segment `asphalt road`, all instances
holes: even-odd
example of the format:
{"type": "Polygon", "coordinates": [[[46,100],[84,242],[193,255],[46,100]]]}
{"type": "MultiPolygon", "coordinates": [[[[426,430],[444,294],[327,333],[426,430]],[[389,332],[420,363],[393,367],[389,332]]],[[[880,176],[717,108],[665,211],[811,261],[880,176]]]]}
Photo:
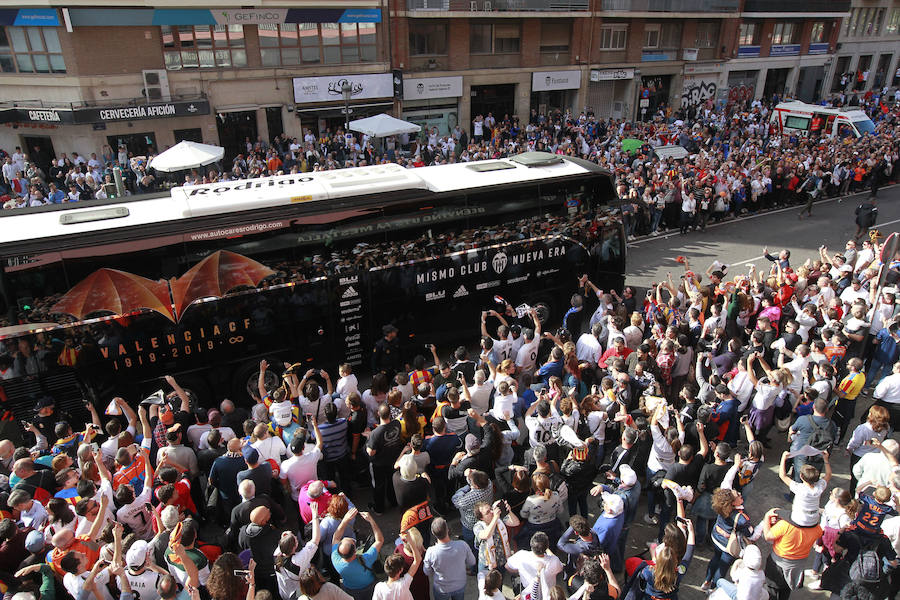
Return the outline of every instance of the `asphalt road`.
{"type": "MultiPolygon", "coordinates": [[[[770,265],[762,256],[763,247],[767,245],[772,253],[784,248],[791,250],[793,263],[799,265],[808,257],[818,256],[818,246],[824,243],[832,251],[841,248],[855,232],[854,211],[861,197],[857,195],[841,200],[825,200],[815,205],[812,218],[798,219],[799,206],[710,225],[704,233],[694,232],[682,236],[677,233],[639,239],[629,245],[627,283],[642,288],[663,279],[669,271],[676,277],[684,270],[674,259],[679,255],[687,256],[693,269],[703,272],[714,259],[731,266],[728,273],[745,272],[753,262],[761,269],[770,265]]],[[[752,498],[747,498],[746,509],[754,522],[758,522],[770,507],[791,507],[783,495],[788,489],[778,480],[777,469],[782,451],[787,449],[786,437],[772,430],[772,448],[767,451],[765,464],[758,476],[752,498]]],[[[698,549],[680,588],[679,597],[686,600],[701,600],[707,596],[699,588],[704,578],[711,550],[698,549]]],[[[900,186],[880,190],[878,227],[885,235],[900,228],[900,186]]],[[[625,556],[639,554],[656,534],[656,528],[644,524],[642,520],[647,511],[644,497],[631,530],[625,556]]],[[[849,486],[849,459],[843,451],[835,450],[832,460],[834,476],[822,499],[823,506],[834,486],[849,486]]],[[[395,508],[377,519],[390,547],[397,535],[400,513],[395,508]]],[[[830,593],[799,589],[792,594],[792,600],[825,599],[830,593]]],[[[478,598],[475,577],[469,577],[465,598],[478,598]]],[[[370,495],[368,490],[363,490],[353,497],[358,506],[365,507],[370,495]]],[[[457,536],[460,532],[456,514],[449,516],[452,535],[457,536]]],[[[589,500],[591,522],[598,516],[596,500],[589,500]]],[[[867,410],[871,400],[862,396],[857,411],[867,410]]],[[[758,543],[765,558],[771,546],[761,539],[758,543]]],[[[738,445],[739,451],[746,452],[746,440],[738,445]]],[[[512,591],[506,587],[507,597],[513,597],[512,591]]]]}
{"type": "MultiPolygon", "coordinates": [[[[728,275],[746,272],[751,264],[756,264],[757,269],[768,269],[771,263],[762,256],[765,245],[774,255],[782,248],[790,249],[792,265],[800,265],[807,257],[818,258],[818,246],[825,244],[831,253],[843,249],[845,242],[855,234],[855,208],[867,193],[846,198],[824,200],[814,205],[812,218],[797,219],[801,207],[793,207],[708,225],[705,232],[694,231],[681,236],[677,231],[656,237],[645,237],[629,244],[627,251],[627,283],[644,289],[654,282],[664,280],[669,272],[676,278],[683,272],[683,267],[674,260],[681,254],[688,259],[692,270],[703,273],[715,259],[729,266],[728,275]]],[[[900,228],[900,185],[879,190],[879,217],[876,227],[885,235],[900,228]]]]}

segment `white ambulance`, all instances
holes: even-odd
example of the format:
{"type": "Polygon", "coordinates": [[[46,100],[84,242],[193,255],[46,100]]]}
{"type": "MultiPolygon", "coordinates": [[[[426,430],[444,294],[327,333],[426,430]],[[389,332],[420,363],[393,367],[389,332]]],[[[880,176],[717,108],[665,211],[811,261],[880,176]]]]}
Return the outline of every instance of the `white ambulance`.
{"type": "Polygon", "coordinates": [[[771,121],[774,131],[784,135],[795,133],[806,135],[817,133],[830,137],[836,136],[847,137],[851,135],[858,138],[867,133],[873,133],[875,129],[874,124],[864,111],[857,109],[838,109],[792,101],[780,103],[774,109],[771,117],[771,121]]]}

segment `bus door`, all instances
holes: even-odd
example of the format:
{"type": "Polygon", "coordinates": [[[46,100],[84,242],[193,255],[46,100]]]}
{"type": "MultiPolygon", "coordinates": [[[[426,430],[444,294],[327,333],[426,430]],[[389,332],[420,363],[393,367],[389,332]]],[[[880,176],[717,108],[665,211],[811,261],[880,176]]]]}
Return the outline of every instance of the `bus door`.
{"type": "Polygon", "coordinates": [[[836,116],[834,115],[828,115],[824,131],[825,135],[833,136],[837,133],[835,128],[836,116]]]}

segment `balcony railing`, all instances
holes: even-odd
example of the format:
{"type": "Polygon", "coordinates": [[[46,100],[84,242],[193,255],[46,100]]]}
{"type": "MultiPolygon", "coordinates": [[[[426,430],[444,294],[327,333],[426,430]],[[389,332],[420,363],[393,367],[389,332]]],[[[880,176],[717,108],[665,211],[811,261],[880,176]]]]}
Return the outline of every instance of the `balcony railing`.
{"type": "Polygon", "coordinates": [[[602,0],[602,10],[609,11],[654,12],[705,12],[722,13],[737,12],[740,8],[740,0],[602,0]]]}
{"type": "Polygon", "coordinates": [[[750,13],[775,13],[792,12],[815,13],[845,13],[850,11],[851,1],[847,0],[745,0],[743,11],[750,13]]]}
{"type": "Polygon", "coordinates": [[[577,12],[590,11],[590,0],[407,0],[407,9],[413,11],[457,11],[480,12],[577,12]]]}

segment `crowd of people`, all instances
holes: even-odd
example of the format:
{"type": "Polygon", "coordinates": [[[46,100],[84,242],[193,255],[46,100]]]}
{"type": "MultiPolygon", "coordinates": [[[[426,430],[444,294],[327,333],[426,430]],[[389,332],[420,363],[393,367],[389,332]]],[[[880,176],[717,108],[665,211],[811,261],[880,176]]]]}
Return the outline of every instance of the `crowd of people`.
{"type": "Polygon", "coordinates": [[[374,354],[369,387],[345,364],[334,373],[263,362],[253,398],[203,405],[167,376],[170,393],[87,406],[87,424],[59,411],[50,397],[39,398],[22,443],[0,440],[0,582],[14,600],[112,598],[233,600],[369,598],[459,600],[477,592],[482,599],[676,599],[699,554],[709,558],[700,590],[724,599],[785,599],[802,587],[832,591],[835,598],[891,598],[897,594],[900,539],[900,446],[894,436],[900,420],[900,320],[897,302],[900,261],[880,262],[881,236],[876,230],[860,243],[850,239],[837,253],[824,246],[801,263],[787,251],[763,252],[770,265],[733,276],[717,261],[701,274],[683,259],[684,275],[657,283],[640,299],[633,289],[602,291],[582,275],[561,328],[547,332],[536,311],[486,310],[472,332],[480,335],[480,354],[470,359],[465,345],[443,360],[435,347],[396,369],[397,329],[387,326],[374,354]],[[767,467],[777,468],[787,499],[769,511],[773,494],[756,483],[767,467]],[[840,452],[850,455],[850,473],[838,473],[831,462],[840,452]],[[634,538],[651,532],[647,551],[634,552],[634,538]],[[784,434],[789,448],[779,456],[768,455],[784,434]],[[887,270],[888,287],[878,288],[879,270],[887,270]]]}
{"type": "MultiPolygon", "coordinates": [[[[191,396],[170,376],[166,394],[85,404],[86,420],[59,410],[51,396],[40,397],[21,437],[0,441],[0,584],[11,600],[112,600],[263,600],[406,599],[636,600],[689,598],[685,575],[699,571],[696,555],[708,559],[699,589],[717,600],[784,600],[803,587],[845,599],[894,598],[900,588],[900,442],[900,318],[897,303],[900,260],[881,256],[883,239],[870,220],[876,202],[867,200],[858,209],[859,234],[836,251],[823,246],[810,258],[764,249],[767,264],[738,275],[716,260],[702,273],[683,260],[684,273],[653,285],[642,298],[633,287],[601,291],[587,276],[573,277],[572,309],[543,323],[536,311],[490,310],[470,325],[480,352],[470,357],[468,348],[398,358],[397,328],[387,326],[373,353],[371,378],[342,364],[333,372],[260,362],[258,387],[250,397],[209,402],[191,396]],[[760,481],[767,469],[776,469],[786,497],[778,503],[760,481]],[[831,465],[841,453],[849,455],[849,473],[831,465]],[[650,531],[648,549],[634,552],[634,541],[650,531]]],[[[472,139],[423,140],[411,163],[488,158],[531,148],[592,158],[616,173],[621,213],[629,235],[704,228],[708,220],[866,188],[872,197],[895,174],[897,112],[871,100],[877,135],[842,139],[780,137],[768,131],[768,108],[760,103],[729,115],[710,106],[641,123],[535,115],[523,129],[515,120],[482,121],[472,139]],[[696,145],[695,158],[682,162],[657,159],[651,149],[674,142],[696,145]],[[632,155],[620,148],[625,136],[648,142],[632,155]]],[[[314,138],[296,146],[279,139],[262,152],[306,157],[287,170],[355,164],[370,159],[314,138]]],[[[220,177],[253,173],[239,161],[220,177]]],[[[286,169],[280,155],[265,170],[286,169]]]]}

